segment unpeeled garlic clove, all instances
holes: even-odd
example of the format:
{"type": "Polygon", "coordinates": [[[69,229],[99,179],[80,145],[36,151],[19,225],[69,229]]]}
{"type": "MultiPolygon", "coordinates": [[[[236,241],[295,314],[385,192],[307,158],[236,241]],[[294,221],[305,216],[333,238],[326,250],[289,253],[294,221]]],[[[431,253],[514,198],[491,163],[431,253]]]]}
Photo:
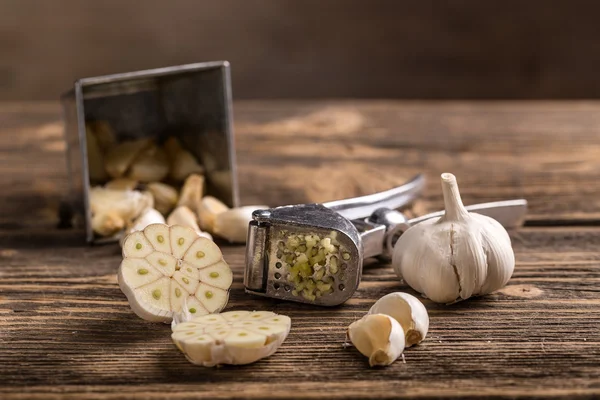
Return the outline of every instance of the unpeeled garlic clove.
{"type": "Polygon", "coordinates": [[[392,264],[396,272],[407,284],[433,301],[440,303],[450,303],[468,298],[472,296],[488,294],[503,287],[511,277],[516,263],[509,235],[501,224],[492,218],[475,213],[469,213],[463,205],[454,175],[445,172],[441,177],[445,208],[444,216],[427,220],[413,226],[401,235],[394,247],[392,264]]]}
{"type": "Polygon", "coordinates": [[[266,209],[270,207],[263,205],[257,205],[255,206],[247,206],[230,209],[224,212],[217,214],[214,221],[213,233],[218,236],[232,243],[246,243],[249,223],[252,219],[252,212],[258,209],[266,209]]]}
{"type": "Polygon", "coordinates": [[[142,213],[133,223],[133,224],[127,233],[132,233],[136,231],[140,231],[145,229],[148,225],[155,224],[165,224],[165,218],[160,212],[153,208],[149,208],[142,213]]]}
{"type": "Polygon", "coordinates": [[[194,212],[197,212],[200,203],[203,196],[204,188],[204,178],[202,175],[192,174],[185,181],[181,191],[177,206],[185,206],[194,212]]]}
{"type": "Polygon", "coordinates": [[[154,198],[155,208],[164,215],[167,215],[176,206],[178,199],[178,194],[177,190],[173,187],[169,185],[159,182],[153,182],[146,185],[147,190],[152,194],[154,198]]]}
{"type": "Polygon", "coordinates": [[[402,327],[405,335],[405,346],[409,347],[417,344],[424,340],[427,334],[429,325],[429,317],[426,309],[422,302],[413,296],[407,293],[395,292],[386,295],[379,299],[371,308],[367,314],[383,314],[388,315],[395,319],[402,327]]]}
{"type": "Polygon", "coordinates": [[[182,323],[173,324],[173,330],[172,339],[179,350],[183,352],[189,361],[195,364],[210,367],[222,364],[242,365],[252,363],[274,354],[286,338],[291,328],[291,320],[288,316],[262,311],[229,311],[215,315],[209,315],[197,317],[182,323]]]}
{"type": "Polygon", "coordinates": [[[212,236],[208,233],[201,230],[197,223],[196,214],[187,207],[185,206],[180,206],[174,209],[167,219],[167,224],[171,226],[172,225],[178,225],[188,227],[192,229],[199,235],[207,238],[212,240],[212,236]]]}
{"type": "Polygon", "coordinates": [[[183,148],[180,143],[175,137],[171,136],[164,143],[163,147],[168,157],[170,167],[169,172],[169,177],[178,182],[184,181],[189,176],[193,174],[204,175],[204,168],[198,161],[191,152],[188,151],[183,148]]]}
{"type": "Polygon", "coordinates": [[[166,154],[163,150],[155,145],[151,145],[140,152],[130,165],[127,175],[129,178],[144,182],[148,182],[159,181],[163,179],[167,176],[169,169],[169,165],[166,154]]]}
{"type": "Polygon", "coordinates": [[[349,326],[347,334],[352,343],[364,356],[368,357],[370,366],[384,366],[389,365],[402,355],[405,345],[405,338],[403,330],[399,323],[393,318],[384,314],[368,314],[359,320],[354,322],[349,326]]]}
{"type": "Polygon", "coordinates": [[[134,160],[135,160],[139,153],[152,144],[152,140],[147,138],[122,142],[117,145],[108,152],[105,158],[105,169],[112,178],[118,178],[123,177],[134,160]]]}
{"type": "Polygon", "coordinates": [[[217,215],[229,210],[228,206],[218,199],[212,196],[204,196],[201,200],[197,210],[198,218],[201,229],[211,232],[214,231],[214,226],[215,220],[217,215]]]}

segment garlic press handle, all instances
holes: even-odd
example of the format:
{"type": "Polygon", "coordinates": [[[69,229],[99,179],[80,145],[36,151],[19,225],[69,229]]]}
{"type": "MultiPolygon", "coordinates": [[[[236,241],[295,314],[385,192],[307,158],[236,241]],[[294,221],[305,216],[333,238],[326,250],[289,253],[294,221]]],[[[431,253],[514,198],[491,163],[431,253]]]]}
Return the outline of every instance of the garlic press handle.
{"type": "Polygon", "coordinates": [[[329,202],[322,204],[326,207],[341,214],[344,217],[350,220],[369,217],[374,211],[380,208],[396,209],[407,205],[414,201],[419,195],[423,189],[425,184],[425,179],[422,174],[418,174],[410,180],[402,185],[389,190],[369,195],[329,202]]]}

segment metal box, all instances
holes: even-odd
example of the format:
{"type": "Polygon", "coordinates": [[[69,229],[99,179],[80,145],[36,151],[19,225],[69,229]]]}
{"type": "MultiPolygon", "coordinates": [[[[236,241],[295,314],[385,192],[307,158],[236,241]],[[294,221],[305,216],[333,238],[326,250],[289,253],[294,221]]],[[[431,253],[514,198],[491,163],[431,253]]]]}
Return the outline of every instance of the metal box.
{"type": "Polygon", "coordinates": [[[217,197],[231,207],[238,206],[238,193],[232,119],[231,89],[229,63],[225,61],[192,64],[80,79],[74,83],[74,88],[62,96],[70,189],[67,202],[79,226],[85,229],[87,242],[91,243],[99,241],[92,230],[89,196],[90,186],[86,139],[86,122],[97,120],[107,121],[117,134],[119,140],[154,137],[158,142],[172,135],[205,166],[206,194],[217,197]]]}

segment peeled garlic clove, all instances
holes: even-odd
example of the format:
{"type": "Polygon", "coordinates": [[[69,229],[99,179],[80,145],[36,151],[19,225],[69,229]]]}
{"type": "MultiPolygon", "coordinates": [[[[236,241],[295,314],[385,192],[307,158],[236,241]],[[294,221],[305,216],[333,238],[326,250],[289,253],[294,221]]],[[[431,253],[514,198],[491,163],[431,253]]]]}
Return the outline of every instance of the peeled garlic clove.
{"type": "Polygon", "coordinates": [[[160,212],[153,208],[149,208],[142,213],[134,222],[130,229],[129,227],[128,234],[136,231],[140,231],[144,229],[149,225],[154,224],[165,224],[165,220],[163,216],[160,212]]]}
{"type": "Polygon", "coordinates": [[[198,208],[202,198],[204,190],[204,177],[200,175],[193,174],[186,179],[182,188],[178,203],[176,204],[179,206],[185,206],[194,212],[196,212],[198,208]]]}
{"type": "Polygon", "coordinates": [[[232,243],[246,243],[249,223],[252,219],[252,212],[258,209],[266,209],[270,207],[263,205],[258,205],[254,206],[247,206],[230,209],[224,212],[217,214],[214,221],[213,233],[218,236],[227,240],[232,243]]]}
{"type": "Polygon", "coordinates": [[[462,203],[454,175],[445,172],[442,176],[442,184],[446,214],[438,219],[431,219],[415,225],[402,234],[394,247],[392,264],[397,274],[412,288],[438,303],[449,303],[468,298],[474,295],[483,295],[499,289],[505,285],[513,273],[515,262],[514,254],[508,234],[501,224],[489,217],[467,211],[462,203]]]}
{"type": "Polygon", "coordinates": [[[125,178],[117,178],[107,182],[104,186],[105,189],[118,190],[134,190],[138,185],[138,181],[133,179],[125,178]]]}
{"type": "Polygon", "coordinates": [[[422,302],[408,293],[396,292],[384,296],[377,301],[369,310],[368,314],[383,314],[391,316],[400,324],[403,329],[405,336],[406,348],[416,344],[424,340],[427,334],[429,325],[429,317],[426,309],[422,302]]]}
{"type": "Polygon", "coordinates": [[[169,173],[170,177],[176,181],[183,181],[189,176],[193,174],[204,174],[204,170],[203,166],[199,164],[195,157],[188,151],[181,149],[177,154],[175,158],[171,164],[171,168],[169,173]]]}
{"type": "Polygon", "coordinates": [[[169,216],[167,219],[167,225],[176,225],[185,226],[190,228],[194,230],[199,235],[207,238],[212,240],[212,236],[208,233],[201,230],[198,226],[196,219],[196,215],[189,208],[184,206],[180,206],[175,209],[169,216]]]}
{"type": "Polygon", "coordinates": [[[198,217],[199,222],[201,229],[211,232],[214,231],[214,226],[215,220],[217,215],[229,210],[229,207],[222,202],[218,199],[214,197],[210,196],[204,196],[199,203],[197,211],[198,217]]]}
{"type": "Polygon", "coordinates": [[[117,144],[117,137],[114,131],[108,121],[101,120],[86,122],[86,130],[89,130],[95,137],[102,152],[105,154],[113,147],[117,144]]]}
{"type": "Polygon", "coordinates": [[[155,145],[153,145],[141,151],[129,167],[128,176],[129,178],[144,182],[160,181],[167,176],[169,169],[169,165],[165,151],[155,145]]]}
{"type": "Polygon", "coordinates": [[[228,265],[223,259],[221,251],[215,243],[203,237],[199,237],[192,229],[180,226],[169,227],[162,224],[151,224],[142,231],[138,231],[128,235],[123,244],[123,259],[117,276],[120,288],[126,296],[133,311],[142,318],[151,321],[171,322],[175,313],[181,312],[184,304],[188,307],[186,311],[194,315],[202,315],[211,312],[218,312],[225,307],[228,299],[228,292],[232,282],[232,273],[228,265]],[[205,269],[211,270],[208,274],[202,271],[205,269]]]}
{"type": "Polygon", "coordinates": [[[169,185],[159,182],[153,182],[146,185],[147,190],[153,195],[154,199],[155,208],[164,215],[167,215],[174,208],[177,203],[178,199],[178,193],[176,189],[169,185]]]}
{"type": "Polygon", "coordinates": [[[287,336],[291,327],[291,321],[289,317],[268,312],[229,311],[221,314],[201,316],[182,323],[176,324],[173,328],[172,340],[178,348],[194,364],[209,367],[224,364],[240,365],[252,363],[269,356],[276,352],[287,336]]]}
{"type": "Polygon", "coordinates": [[[116,212],[106,212],[108,213],[97,214],[93,215],[91,221],[92,228],[95,233],[101,236],[107,237],[113,235],[117,233],[121,230],[125,228],[126,224],[125,220],[116,212]]]}
{"type": "Polygon", "coordinates": [[[152,143],[151,139],[145,138],[143,139],[123,142],[117,145],[108,152],[105,158],[105,168],[109,175],[114,178],[119,178],[125,175],[130,166],[137,156],[141,152],[152,143]]]}
{"type": "Polygon", "coordinates": [[[355,347],[364,355],[369,358],[369,362],[370,366],[384,366],[389,365],[395,361],[403,352],[405,345],[405,339],[403,330],[399,323],[393,318],[384,314],[369,314],[351,324],[348,329],[348,337],[355,347]]]}
{"type": "Polygon", "coordinates": [[[89,179],[93,182],[105,182],[109,177],[104,166],[104,156],[96,138],[87,127],[86,129],[86,141],[87,153],[88,167],[89,179]]]}
{"type": "Polygon", "coordinates": [[[148,193],[130,190],[114,190],[101,187],[93,187],[90,191],[90,207],[92,214],[92,227],[94,232],[102,236],[109,236],[119,231],[129,224],[147,209],[152,208],[153,204],[152,196],[148,193]]]}

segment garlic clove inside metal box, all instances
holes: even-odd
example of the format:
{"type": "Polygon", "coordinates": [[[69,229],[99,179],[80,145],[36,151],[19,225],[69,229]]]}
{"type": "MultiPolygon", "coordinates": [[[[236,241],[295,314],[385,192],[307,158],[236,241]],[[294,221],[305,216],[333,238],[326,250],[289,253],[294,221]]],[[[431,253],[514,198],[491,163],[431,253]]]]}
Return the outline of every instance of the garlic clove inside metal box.
{"type": "Polygon", "coordinates": [[[116,237],[102,238],[94,234],[91,224],[90,188],[106,177],[99,176],[96,157],[90,153],[86,127],[94,123],[97,129],[111,129],[119,143],[147,139],[159,145],[173,136],[203,167],[205,179],[205,194],[216,197],[232,208],[238,206],[238,192],[232,120],[232,107],[229,63],[225,61],[192,64],[89,78],[77,80],[73,89],[62,96],[70,187],[67,203],[75,216],[76,225],[85,229],[86,240],[90,243],[116,240],[116,237]]]}

